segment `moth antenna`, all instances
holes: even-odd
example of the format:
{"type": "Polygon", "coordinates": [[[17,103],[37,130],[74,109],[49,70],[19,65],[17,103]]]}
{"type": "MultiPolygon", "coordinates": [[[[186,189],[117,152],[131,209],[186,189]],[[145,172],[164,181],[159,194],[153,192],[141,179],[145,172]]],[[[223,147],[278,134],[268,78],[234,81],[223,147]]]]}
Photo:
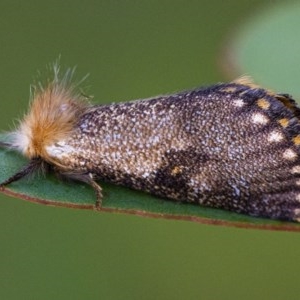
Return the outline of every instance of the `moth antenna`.
{"type": "Polygon", "coordinates": [[[37,172],[37,171],[44,170],[46,166],[44,161],[40,158],[33,158],[35,159],[31,159],[29,163],[18,172],[13,175],[6,180],[1,183],[0,182],[0,187],[3,187],[11,183],[19,180],[23,178],[33,174],[37,172]]]}
{"type": "Polygon", "coordinates": [[[12,148],[13,146],[11,143],[0,141],[0,147],[5,148],[12,148]]]}

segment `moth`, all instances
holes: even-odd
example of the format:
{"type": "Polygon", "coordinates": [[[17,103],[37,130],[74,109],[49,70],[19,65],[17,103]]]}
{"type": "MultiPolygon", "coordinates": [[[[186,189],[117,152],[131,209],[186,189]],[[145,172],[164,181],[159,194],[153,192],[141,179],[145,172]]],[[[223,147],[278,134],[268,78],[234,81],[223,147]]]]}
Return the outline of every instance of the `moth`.
{"type": "Polygon", "coordinates": [[[260,87],[247,78],[241,78],[235,81],[153,98],[106,105],[91,105],[69,79],[70,75],[60,76],[57,65],[54,69],[54,79],[34,90],[28,112],[15,130],[10,133],[10,142],[1,142],[1,146],[21,152],[29,161],[25,167],[2,183],[2,187],[40,170],[57,174],[61,178],[67,178],[85,183],[93,187],[96,193],[96,205],[100,210],[103,197],[99,182],[106,181],[134,189],[141,190],[166,199],[232,211],[253,216],[284,220],[300,221],[300,110],[293,99],[287,94],[279,94],[260,87]]]}

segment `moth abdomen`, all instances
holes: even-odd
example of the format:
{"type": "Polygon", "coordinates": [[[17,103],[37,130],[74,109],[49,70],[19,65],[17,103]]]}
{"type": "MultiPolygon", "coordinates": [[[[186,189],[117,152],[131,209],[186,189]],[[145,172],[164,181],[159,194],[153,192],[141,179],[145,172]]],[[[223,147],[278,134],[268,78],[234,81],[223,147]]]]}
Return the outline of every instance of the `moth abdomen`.
{"type": "Polygon", "coordinates": [[[154,98],[107,105],[90,105],[75,89],[68,86],[65,80],[61,83],[55,75],[55,80],[44,88],[37,90],[28,113],[18,128],[12,135],[11,147],[20,151],[31,160],[27,169],[21,171],[4,183],[9,183],[34,171],[34,159],[44,163],[61,176],[85,182],[95,189],[98,201],[97,205],[101,208],[102,190],[96,180],[102,180],[144,191],[171,200],[224,209],[256,216],[295,221],[300,221],[300,127],[299,120],[300,110],[293,99],[287,94],[278,94],[262,88],[243,78],[233,82],[154,98]]]}

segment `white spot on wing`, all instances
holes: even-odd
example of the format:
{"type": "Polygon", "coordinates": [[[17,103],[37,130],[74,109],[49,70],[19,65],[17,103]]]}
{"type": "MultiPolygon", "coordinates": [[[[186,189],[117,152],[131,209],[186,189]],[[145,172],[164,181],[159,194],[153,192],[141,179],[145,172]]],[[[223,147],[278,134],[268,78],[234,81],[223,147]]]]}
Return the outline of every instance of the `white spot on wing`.
{"type": "Polygon", "coordinates": [[[295,166],[291,169],[291,173],[294,174],[300,174],[300,166],[298,165],[299,166],[295,166]]]}
{"type": "Polygon", "coordinates": [[[252,121],[256,124],[260,124],[264,125],[268,123],[269,122],[268,118],[264,115],[260,113],[254,113],[251,118],[252,118],[252,121]]]}
{"type": "Polygon", "coordinates": [[[297,155],[294,150],[293,150],[289,148],[290,149],[286,149],[283,154],[283,158],[287,160],[295,160],[297,157],[297,155]]]}
{"type": "Polygon", "coordinates": [[[274,130],[276,131],[273,131],[269,134],[268,139],[269,142],[279,142],[283,140],[283,138],[284,138],[282,133],[278,131],[274,130]]]}
{"type": "Polygon", "coordinates": [[[233,101],[233,105],[237,107],[243,107],[245,104],[243,100],[242,99],[238,99],[233,101]]]}
{"type": "MultiPolygon", "coordinates": [[[[295,216],[299,216],[300,212],[300,209],[295,209],[294,212],[295,216]]],[[[300,218],[294,218],[295,221],[300,222],[300,218]]]]}

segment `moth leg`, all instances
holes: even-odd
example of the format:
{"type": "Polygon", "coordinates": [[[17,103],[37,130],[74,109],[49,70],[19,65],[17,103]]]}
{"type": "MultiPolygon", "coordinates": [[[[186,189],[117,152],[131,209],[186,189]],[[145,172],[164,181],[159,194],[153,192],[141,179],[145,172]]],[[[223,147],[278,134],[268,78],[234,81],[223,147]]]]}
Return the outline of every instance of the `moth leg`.
{"type": "Polygon", "coordinates": [[[60,173],[57,175],[61,175],[67,178],[78,181],[83,182],[91,186],[94,190],[96,194],[96,202],[95,206],[97,210],[101,210],[102,205],[102,201],[103,197],[102,190],[101,186],[94,180],[94,175],[91,173],[84,174],[68,173],[60,173]]]}
{"type": "Polygon", "coordinates": [[[103,197],[102,190],[101,186],[94,180],[93,176],[94,175],[90,173],[89,172],[88,177],[89,178],[86,183],[92,186],[95,191],[96,195],[96,209],[101,210],[102,205],[102,201],[103,197]]]}
{"type": "Polygon", "coordinates": [[[39,158],[33,158],[29,163],[29,164],[24,167],[18,172],[1,183],[0,182],[0,187],[4,188],[3,187],[11,183],[19,180],[29,175],[33,174],[38,171],[43,170],[45,166],[44,167],[44,162],[39,158]]]}

